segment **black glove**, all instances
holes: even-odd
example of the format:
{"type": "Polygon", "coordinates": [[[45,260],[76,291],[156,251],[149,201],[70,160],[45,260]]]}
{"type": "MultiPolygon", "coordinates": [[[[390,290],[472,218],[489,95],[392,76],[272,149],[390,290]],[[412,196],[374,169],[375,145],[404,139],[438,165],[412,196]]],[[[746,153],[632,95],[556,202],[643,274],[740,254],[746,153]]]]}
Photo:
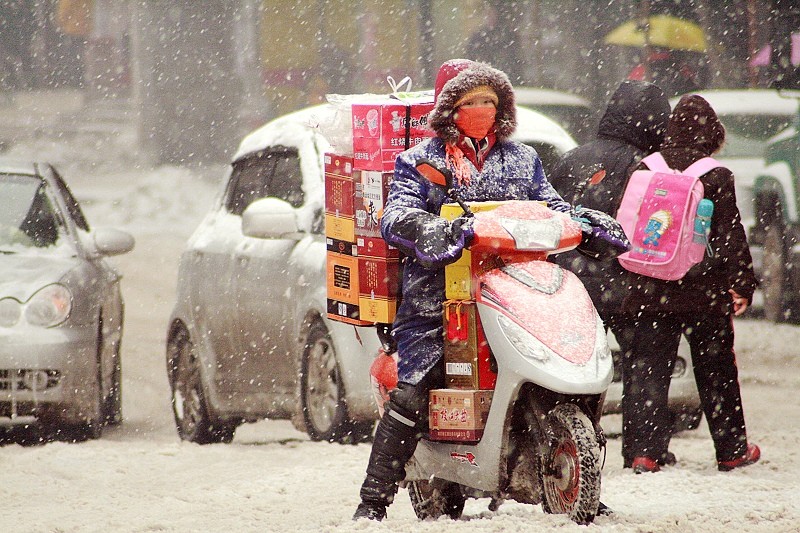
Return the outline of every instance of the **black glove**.
{"type": "Polygon", "coordinates": [[[603,212],[579,206],[575,206],[571,212],[572,219],[581,223],[583,235],[581,243],[577,248],[578,251],[590,257],[603,261],[611,260],[630,250],[631,246],[629,241],[619,223],[611,216],[603,212]]]}
{"type": "Polygon", "coordinates": [[[457,261],[461,256],[464,249],[469,246],[474,235],[473,222],[472,218],[459,217],[452,221],[439,217],[435,218],[421,224],[416,241],[416,256],[420,263],[427,268],[437,268],[457,261]]]}
{"type": "Polygon", "coordinates": [[[459,259],[464,249],[469,246],[474,235],[472,224],[472,218],[460,217],[452,221],[447,220],[434,214],[419,210],[412,210],[396,221],[392,230],[397,241],[397,245],[407,255],[414,257],[426,268],[440,268],[459,259]]]}

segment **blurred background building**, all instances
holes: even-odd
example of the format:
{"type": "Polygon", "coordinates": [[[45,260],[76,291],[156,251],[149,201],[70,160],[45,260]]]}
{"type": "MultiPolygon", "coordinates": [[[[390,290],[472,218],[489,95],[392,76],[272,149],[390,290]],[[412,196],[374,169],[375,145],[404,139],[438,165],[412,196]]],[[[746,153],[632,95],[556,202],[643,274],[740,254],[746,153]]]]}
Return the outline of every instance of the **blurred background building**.
{"type": "Polygon", "coordinates": [[[579,94],[601,108],[618,82],[632,75],[659,82],[675,95],[686,87],[762,87],[792,77],[800,57],[800,2],[791,0],[202,0],[0,0],[0,91],[75,89],[81,91],[86,105],[115,98],[131,106],[139,123],[141,148],[160,162],[227,159],[242,134],[272,117],[309,105],[323,102],[327,93],[389,92],[387,77],[413,79],[413,89],[431,88],[439,64],[453,56],[485,60],[508,73],[515,85],[552,88],[579,94]],[[662,14],[678,19],[665,36],[658,33],[662,14]]]}

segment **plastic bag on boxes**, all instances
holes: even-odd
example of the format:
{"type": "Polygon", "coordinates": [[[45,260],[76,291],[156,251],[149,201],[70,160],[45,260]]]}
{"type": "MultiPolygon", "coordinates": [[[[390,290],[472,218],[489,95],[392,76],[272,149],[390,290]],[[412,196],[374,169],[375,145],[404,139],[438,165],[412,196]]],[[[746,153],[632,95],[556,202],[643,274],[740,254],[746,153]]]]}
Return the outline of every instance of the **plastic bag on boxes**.
{"type": "MultiPolygon", "coordinates": [[[[336,94],[326,94],[326,100],[334,109],[333,119],[322,122],[318,125],[320,131],[330,144],[333,152],[341,155],[352,156],[354,151],[353,144],[352,103],[379,102],[387,98],[387,94],[363,93],[346,95],[336,94]]],[[[396,83],[392,76],[387,76],[387,82],[392,90],[388,96],[402,100],[415,94],[410,92],[412,84],[411,78],[407,76],[396,83]]]]}

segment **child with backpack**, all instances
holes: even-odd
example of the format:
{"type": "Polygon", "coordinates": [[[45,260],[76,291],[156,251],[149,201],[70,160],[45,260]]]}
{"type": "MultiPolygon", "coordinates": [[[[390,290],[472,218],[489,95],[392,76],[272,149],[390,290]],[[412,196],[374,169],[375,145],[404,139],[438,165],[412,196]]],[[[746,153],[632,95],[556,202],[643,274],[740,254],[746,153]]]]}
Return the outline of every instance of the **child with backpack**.
{"type": "MultiPolygon", "coordinates": [[[[677,280],[675,274],[662,279],[648,275],[628,273],[630,289],[622,308],[636,322],[623,374],[623,457],[632,458],[631,465],[636,473],[658,471],[667,453],[673,425],[668,407],[668,392],[681,334],[685,335],[690,345],[696,382],[715,448],[718,470],[725,471],[755,463],[761,458],[758,446],[748,443],[734,350],[733,316],[741,315],[747,308],[757,284],[743,226],[736,203],[733,174],[726,168],[710,164],[699,177],[705,198],[714,204],[704,256],[677,280]]],[[[660,155],[669,168],[682,171],[717,152],[726,140],[724,128],[709,103],[697,94],[682,97],[671,114],[660,155]]],[[[651,224],[645,226],[641,249],[647,251],[667,239],[664,225],[680,222],[660,212],[653,212],[651,224]]]]}

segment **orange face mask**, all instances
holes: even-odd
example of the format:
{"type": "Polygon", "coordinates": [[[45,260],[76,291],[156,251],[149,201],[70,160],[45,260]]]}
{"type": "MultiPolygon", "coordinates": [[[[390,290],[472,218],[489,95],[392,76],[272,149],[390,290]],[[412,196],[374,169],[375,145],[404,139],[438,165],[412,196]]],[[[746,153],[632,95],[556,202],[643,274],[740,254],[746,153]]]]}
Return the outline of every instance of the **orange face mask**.
{"type": "Polygon", "coordinates": [[[489,107],[462,107],[458,109],[454,121],[459,131],[468,137],[475,139],[482,139],[488,135],[495,125],[496,110],[494,106],[489,107]]]}

